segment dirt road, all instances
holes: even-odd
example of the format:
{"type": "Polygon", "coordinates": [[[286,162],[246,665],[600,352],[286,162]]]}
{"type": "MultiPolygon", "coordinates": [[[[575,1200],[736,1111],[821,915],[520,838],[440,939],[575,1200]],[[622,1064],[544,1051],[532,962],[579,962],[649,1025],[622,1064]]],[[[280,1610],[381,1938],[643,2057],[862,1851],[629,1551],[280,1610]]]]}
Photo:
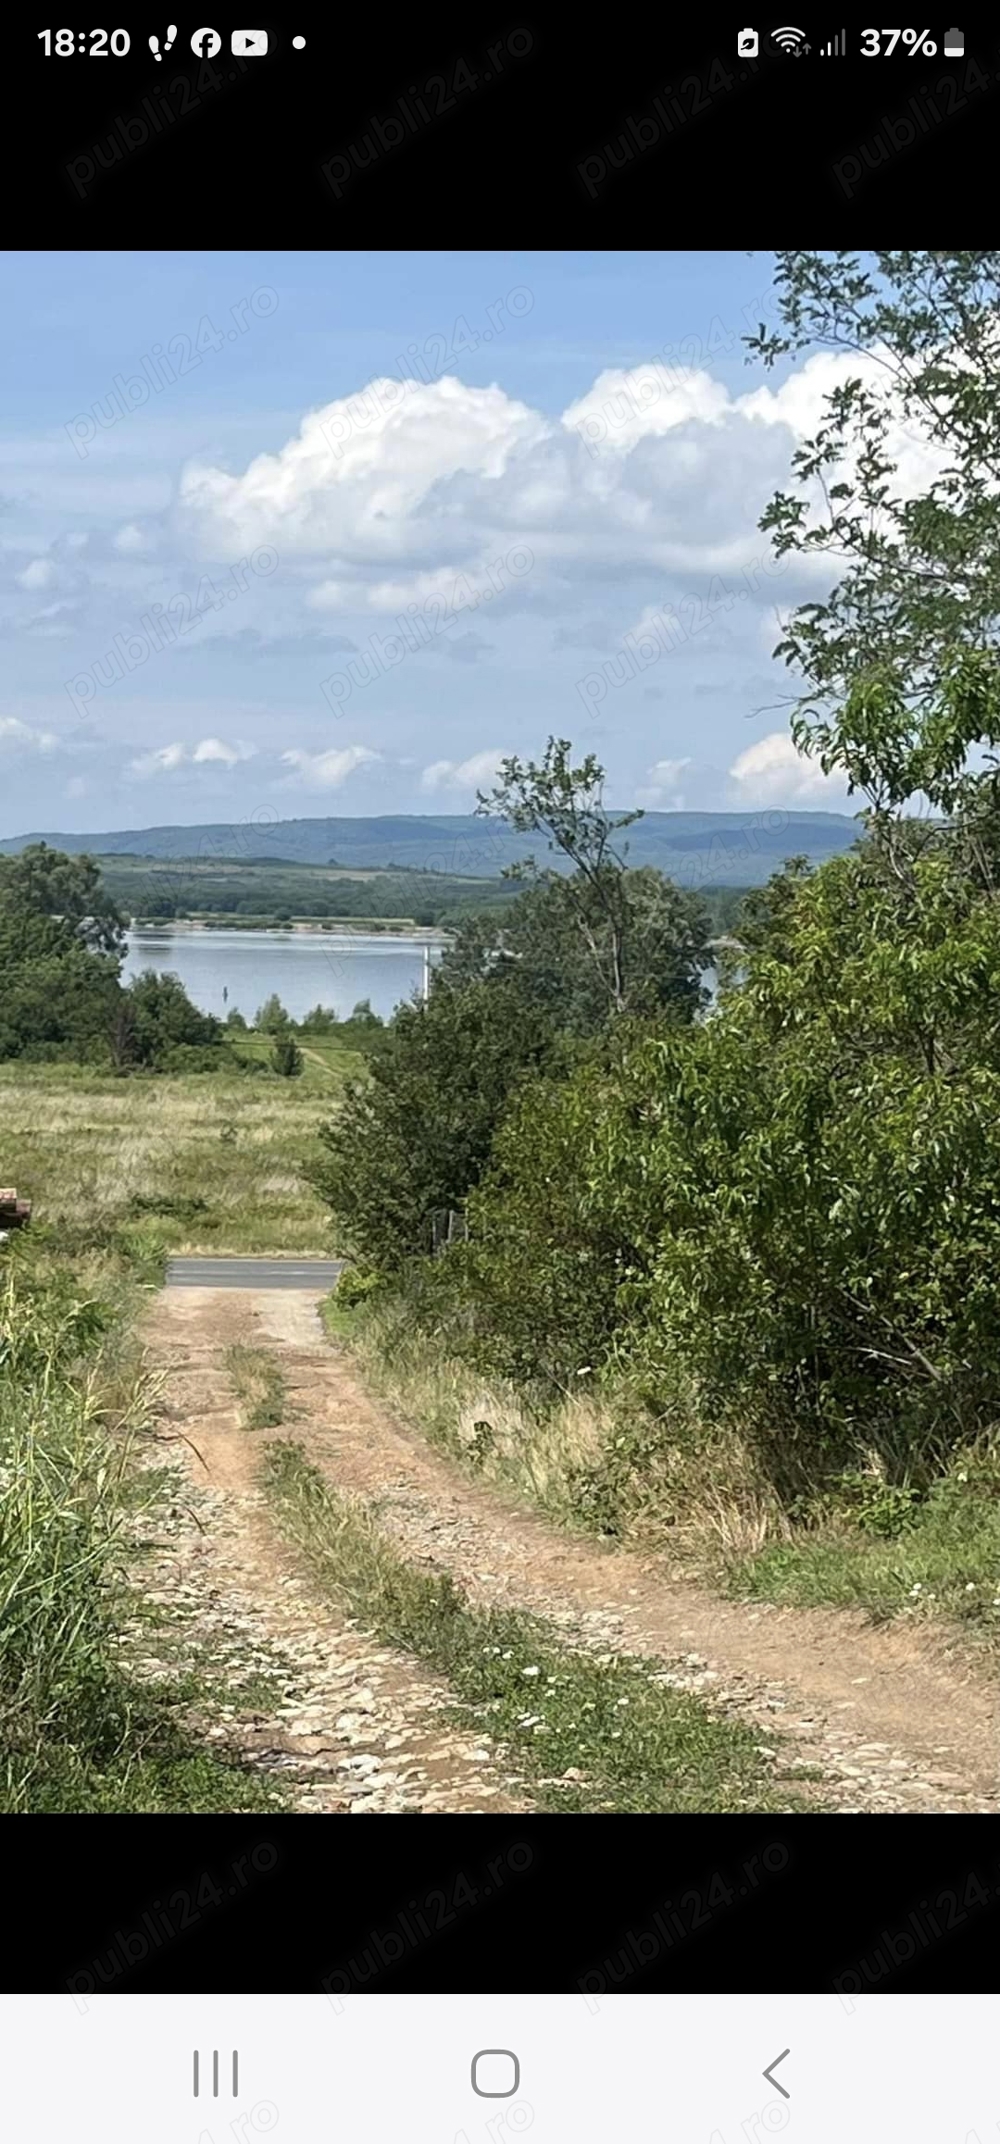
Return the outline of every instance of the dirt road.
{"type": "Polygon", "coordinates": [[[527,1805],[499,1754],[449,1720],[450,1692],[408,1656],[394,1652],[317,1597],[273,1525],[254,1478],[261,1436],[291,1436],[337,1487],[377,1499],[379,1522],[414,1562],[449,1570],[474,1600],[545,1613],[572,1639],[656,1657],[672,1666],[672,1679],[771,1735],[780,1729],[796,1746],[797,1758],[822,1772],[824,1802],[844,1811],[1000,1812],[1000,1702],[945,1635],[901,1624],[872,1627],[858,1614],[726,1601],[672,1579],[648,1560],[557,1530],[532,1510],[470,1480],[363,1390],[346,1356],[326,1342],[312,1292],[166,1287],[148,1317],[151,1358],[167,1373],[165,1430],[176,1428],[198,1523],[181,1511],[158,1559],[152,1590],[203,1620],[204,1640],[239,1629],[249,1645],[275,1644],[290,1663],[287,1696],[276,1712],[234,1729],[253,1762],[288,1773],[294,1805],[304,1811],[493,1810],[527,1805]],[[289,1401],[283,1429],[252,1433],[241,1429],[222,1358],[235,1336],[262,1343],[280,1359],[289,1401]]]}

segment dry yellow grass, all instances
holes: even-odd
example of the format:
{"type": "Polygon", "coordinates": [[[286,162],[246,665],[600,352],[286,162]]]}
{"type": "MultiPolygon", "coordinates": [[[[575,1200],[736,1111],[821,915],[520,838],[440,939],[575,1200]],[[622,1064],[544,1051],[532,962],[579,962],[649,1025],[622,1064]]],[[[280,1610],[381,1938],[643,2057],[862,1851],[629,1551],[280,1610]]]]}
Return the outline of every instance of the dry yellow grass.
{"type": "Polygon", "coordinates": [[[537,1408],[503,1379],[485,1379],[416,1326],[404,1297],[382,1300],[343,1320],[333,1296],[325,1309],[332,1337],[346,1338],[371,1384],[402,1414],[483,1478],[516,1489],[562,1522],[660,1545],[669,1537],[671,1552],[716,1572],[791,1536],[789,1522],[747,1444],[733,1433],[706,1435],[683,1395],[657,1420],[636,1403],[624,1383],[579,1391],[537,1408]]]}
{"type": "Polygon", "coordinates": [[[577,1519],[575,1484],[581,1472],[598,1466],[618,1425],[610,1408],[591,1394],[569,1397],[541,1416],[529,1410],[514,1387],[498,1379],[488,1382],[411,1326],[404,1305],[392,1304],[364,1314],[350,1333],[350,1342],[370,1381],[394,1407],[418,1423],[433,1441],[454,1452],[485,1479],[510,1485],[565,1521],[577,1519]]]}
{"type": "MultiPolygon", "coordinates": [[[[305,1180],[303,1170],[319,1155],[318,1129],[335,1105],[340,1082],[325,1065],[313,1079],[285,1080],[263,1076],[188,1074],[124,1079],[78,1067],[0,1064],[0,1180],[16,1183],[20,1195],[33,1200],[34,1220],[72,1227],[158,1224],[173,1250],[331,1252],[330,1213],[305,1180]]],[[[345,1052],[344,1070],[354,1068],[345,1052]]]]}

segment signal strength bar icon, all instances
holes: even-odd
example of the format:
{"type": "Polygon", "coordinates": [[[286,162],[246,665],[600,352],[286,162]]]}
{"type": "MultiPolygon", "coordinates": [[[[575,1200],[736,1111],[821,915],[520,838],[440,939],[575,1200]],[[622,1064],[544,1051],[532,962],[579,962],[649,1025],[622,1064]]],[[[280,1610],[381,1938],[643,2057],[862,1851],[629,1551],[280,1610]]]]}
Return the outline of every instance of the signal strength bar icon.
{"type": "Polygon", "coordinates": [[[846,56],[846,30],[842,29],[825,45],[820,48],[820,56],[846,56]]]}

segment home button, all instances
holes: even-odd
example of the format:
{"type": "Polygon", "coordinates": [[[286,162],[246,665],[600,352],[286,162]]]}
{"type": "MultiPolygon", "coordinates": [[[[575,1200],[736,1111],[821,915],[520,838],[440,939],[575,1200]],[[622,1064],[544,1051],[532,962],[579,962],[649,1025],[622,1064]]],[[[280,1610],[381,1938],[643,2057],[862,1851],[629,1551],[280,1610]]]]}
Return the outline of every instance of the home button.
{"type": "Polygon", "coordinates": [[[503,2049],[486,2049],[474,2055],[471,2068],[472,2088],[481,2097],[507,2097],[517,2093],[520,2079],[520,2069],[518,2057],[512,2051],[503,2049]]]}

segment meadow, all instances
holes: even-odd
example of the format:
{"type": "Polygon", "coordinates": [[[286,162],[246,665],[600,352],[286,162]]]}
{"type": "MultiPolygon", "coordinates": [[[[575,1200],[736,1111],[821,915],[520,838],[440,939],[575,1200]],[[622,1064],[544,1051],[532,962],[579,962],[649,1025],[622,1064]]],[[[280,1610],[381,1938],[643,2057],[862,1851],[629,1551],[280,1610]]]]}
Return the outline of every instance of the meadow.
{"type": "MultiPolygon", "coordinates": [[[[303,1171],[319,1156],[317,1130],[363,1061],[359,1054],[321,1036],[303,1046],[303,1074],[293,1079],[229,1071],[121,1077],[96,1068],[69,1064],[0,1063],[0,1177],[33,1202],[33,1227],[48,1223],[66,1243],[108,1238],[121,1229],[150,1228],[175,1251],[331,1253],[330,1211],[304,1179],[303,1171]]],[[[248,1034],[240,1043],[246,1054],[266,1062],[272,1038],[248,1034]]]]}

